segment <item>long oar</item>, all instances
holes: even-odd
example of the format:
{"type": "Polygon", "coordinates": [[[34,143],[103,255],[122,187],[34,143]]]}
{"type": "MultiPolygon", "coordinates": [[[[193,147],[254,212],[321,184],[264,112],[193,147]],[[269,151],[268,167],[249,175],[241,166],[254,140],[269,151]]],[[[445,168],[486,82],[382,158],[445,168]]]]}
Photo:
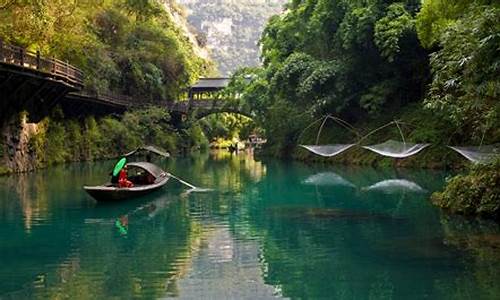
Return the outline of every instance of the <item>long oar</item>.
{"type": "Polygon", "coordinates": [[[166,173],[169,174],[167,175],[175,179],[181,183],[191,188],[188,192],[204,192],[213,191],[213,189],[201,188],[199,188],[188,182],[170,173],[166,173]]]}

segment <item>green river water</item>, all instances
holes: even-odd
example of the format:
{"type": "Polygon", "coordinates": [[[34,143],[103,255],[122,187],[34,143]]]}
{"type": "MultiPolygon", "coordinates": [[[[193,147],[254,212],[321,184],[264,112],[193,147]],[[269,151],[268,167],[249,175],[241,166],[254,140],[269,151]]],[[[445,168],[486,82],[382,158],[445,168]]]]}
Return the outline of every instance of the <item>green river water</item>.
{"type": "Polygon", "coordinates": [[[107,205],[95,203],[81,188],[83,184],[99,184],[106,180],[113,162],[84,163],[59,166],[29,174],[0,178],[0,299],[126,299],[130,298],[165,299],[177,297],[188,299],[265,299],[280,298],[303,299],[500,299],[500,228],[496,223],[446,216],[428,202],[430,193],[443,187],[447,173],[426,170],[380,170],[367,168],[301,164],[274,160],[256,161],[248,154],[233,155],[219,152],[187,158],[176,158],[161,163],[164,168],[196,185],[215,189],[207,193],[187,193],[183,186],[172,180],[160,191],[139,199],[107,205]]]}

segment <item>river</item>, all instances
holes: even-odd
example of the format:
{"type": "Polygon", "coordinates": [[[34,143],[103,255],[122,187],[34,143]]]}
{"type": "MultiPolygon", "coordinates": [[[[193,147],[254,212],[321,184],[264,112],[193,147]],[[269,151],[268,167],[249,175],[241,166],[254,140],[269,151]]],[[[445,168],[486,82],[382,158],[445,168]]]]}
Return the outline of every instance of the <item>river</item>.
{"type": "Polygon", "coordinates": [[[84,163],[58,166],[33,173],[0,178],[0,299],[58,298],[105,299],[115,298],[258,299],[290,298],[295,299],[498,299],[500,292],[500,229],[497,223],[448,216],[432,206],[428,200],[431,193],[444,185],[446,173],[427,170],[401,170],[302,164],[275,160],[257,161],[249,154],[230,155],[222,152],[166,160],[161,166],[200,187],[214,188],[213,192],[191,193],[172,179],[162,191],[139,199],[105,205],[96,203],[80,188],[84,184],[98,184],[105,180],[113,162],[84,163]]]}

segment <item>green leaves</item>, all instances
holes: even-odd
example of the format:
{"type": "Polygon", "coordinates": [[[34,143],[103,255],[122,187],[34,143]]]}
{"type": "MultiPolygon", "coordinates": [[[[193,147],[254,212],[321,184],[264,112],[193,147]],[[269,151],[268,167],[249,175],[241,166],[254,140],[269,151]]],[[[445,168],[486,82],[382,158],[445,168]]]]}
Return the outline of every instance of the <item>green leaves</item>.
{"type": "Polygon", "coordinates": [[[371,42],[374,23],[376,22],[377,18],[376,9],[372,6],[361,7],[352,7],[352,9],[345,14],[337,35],[343,48],[347,50],[356,47],[362,47],[371,42]]]}
{"type": "Polygon", "coordinates": [[[475,166],[466,174],[453,177],[449,182],[445,190],[440,193],[433,193],[432,200],[434,204],[455,213],[471,216],[482,216],[496,219],[500,219],[500,172],[498,172],[500,165],[500,159],[490,164],[475,166]]]}
{"type": "Polygon", "coordinates": [[[486,131],[496,130],[499,122],[500,100],[500,59],[498,46],[500,42],[500,26],[498,22],[500,15],[500,8],[493,6],[469,6],[463,17],[457,20],[442,32],[440,45],[441,49],[431,54],[431,68],[434,76],[428,96],[425,100],[426,107],[440,113],[442,117],[451,121],[457,126],[462,127],[465,132],[479,141],[486,131]]]}
{"type": "Polygon", "coordinates": [[[415,20],[407,11],[402,3],[393,3],[387,9],[386,16],[378,20],[375,25],[375,43],[381,52],[382,56],[388,59],[389,62],[393,62],[396,55],[398,55],[400,51],[400,41],[403,36],[415,32],[415,20]]]}
{"type": "Polygon", "coordinates": [[[293,1],[284,15],[272,17],[261,38],[262,53],[265,69],[260,72],[259,79],[254,81],[243,91],[244,98],[260,104],[251,108],[262,116],[270,144],[276,145],[275,153],[294,144],[297,132],[315,118],[328,113],[334,113],[351,120],[358,120],[377,115],[408,103],[421,101],[428,74],[428,59],[417,38],[414,16],[419,6],[418,1],[411,0],[405,1],[371,0],[363,1],[333,0],[293,1]],[[294,117],[294,122],[287,121],[294,117]]]}
{"type": "Polygon", "coordinates": [[[427,48],[432,48],[438,44],[444,31],[455,23],[455,21],[467,11],[467,7],[473,2],[468,0],[427,0],[423,2],[421,11],[417,14],[416,26],[420,40],[423,46],[427,48]]]}
{"type": "Polygon", "coordinates": [[[159,0],[129,0],[125,1],[109,0],[104,1],[98,0],[74,1],[56,0],[48,1],[35,0],[31,1],[16,1],[0,11],[0,38],[10,42],[23,45],[35,50],[41,50],[43,55],[56,57],[67,61],[83,70],[86,76],[86,89],[103,93],[111,92],[133,96],[152,102],[165,99],[174,100],[177,96],[192,80],[205,72],[208,62],[194,54],[193,46],[172,18],[168,10],[171,5],[159,0]]]}

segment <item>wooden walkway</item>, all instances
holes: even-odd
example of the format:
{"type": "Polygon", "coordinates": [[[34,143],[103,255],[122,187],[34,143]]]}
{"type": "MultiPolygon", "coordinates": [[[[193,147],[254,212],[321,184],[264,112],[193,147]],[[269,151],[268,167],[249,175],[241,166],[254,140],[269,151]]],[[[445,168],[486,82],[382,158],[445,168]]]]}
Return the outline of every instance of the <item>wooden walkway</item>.
{"type": "Polygon", "coordinates": [[[29,51],[24,48],[7,44],[0,39],[0,85],[1,107],[3,111],[0,115],[1,120],[14,113],[26,110],[33,116],[33,120],[41,119],[57,104],[63,105],[63,110],[74,116],[82,116],[94,114],[122,113],[129,109],[151,106],[159,106],[166,107],[170,112],[184,115],[194,111],[198,119],[212,113],[221,112],[232,112],[241,113],[240,109],[231,104],[231,95],[221,95],[220,92],[229,84],[229,78],[202,78],[187,90],[187,99],[179,101],[157,101],[149,102],[139,100],[135,97],[112,94],[92,93],[84,91],[84,73],[79,69],[61,60],[41,56],[39,51],[29,51]]]}
{"type": "Polygon", "coordinates": [[[7,66],[19,67],[23,70],[31,70],[45,76],[72,86],[79,89],[83,88],[84,82],[84,75],[82,71],[66,62],[53,58],[42,57],[39,51],[33,52],[20,47],[6,44],[0,39],[0,64],[7,66]]]}

